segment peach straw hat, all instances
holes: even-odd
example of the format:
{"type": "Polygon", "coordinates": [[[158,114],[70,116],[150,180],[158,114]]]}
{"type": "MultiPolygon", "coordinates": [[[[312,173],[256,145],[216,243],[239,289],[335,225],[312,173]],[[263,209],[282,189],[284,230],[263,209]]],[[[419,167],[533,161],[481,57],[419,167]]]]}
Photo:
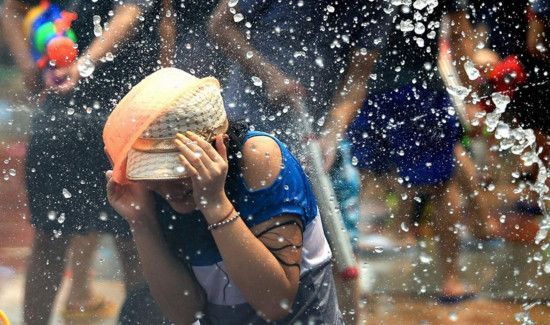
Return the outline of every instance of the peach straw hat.
{"type": "Polygon", "coordinates": [[[174,68],[164,68],[148,76],[131,89],[110,114],[103,131],[105,150],[113,165],[113,178],[116,183],[124,184],[131,180],[163,180],[183,178],[187,176],[185,171],[178,158],[179,153],[173,141],[178,132],[192,131],[209,141],[216,135],[227,131],[228,123],[218,80],[212,77],[208,77],[200,79],[184,71],[174,68]]]}

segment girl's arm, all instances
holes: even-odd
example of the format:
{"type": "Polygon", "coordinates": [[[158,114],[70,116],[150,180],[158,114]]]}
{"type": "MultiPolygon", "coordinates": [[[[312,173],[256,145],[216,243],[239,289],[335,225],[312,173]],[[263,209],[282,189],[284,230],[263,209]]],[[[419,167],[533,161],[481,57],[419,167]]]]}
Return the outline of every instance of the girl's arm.
{"type": "MultiPolygon", "coordinates": [[[[266,319],[275,320],[285,317],[289,313],[297,292],[300,272],[302,237],[302,227],[300,221],[296,216],[284,215],[270,220],[249,229],[241,218],[213,230],[212,233],[229,275],[249,303],[266,319]]],[[[224,144],[219,136],[216,140],[216,146],[220,154],[208,143],[195,135],[188,133],[189,137],[179,135],[178,147],[182,153],[181,157],[182,163],[193,175],[193,194],[198,205],[210,225],[216,223],[228,216],[233,216],[237,213],[225,194],[223,187],[227,168],[227,158],[224,144]],[[206,200],[207,204],[199,205],[206,200]]],[[[272,139],[265,137],[254,137],[246,142],[242,150],[243,157],[242,168],[245,180],[248,186],[256,190],[270,185],[276,178],[282,163],[280,148],[272,139]]]]}
{"type": "Polygon", "coordinates": [[[189,269],[185,268],[179,261],[172,256],[161,233],[154,211],[154,201],[150,192],[139,184],[119,185],[110,179],[112,172],[107,173],[108,180],[107,189],[109,201],[119,214],[125,217],[130,225],[143,268],[144,275],[150,287],[151,292],[164,314],[177,324],[192,324],[195,320],[195,315],[203,309],[205,300],[204,293],[189,269]]]}

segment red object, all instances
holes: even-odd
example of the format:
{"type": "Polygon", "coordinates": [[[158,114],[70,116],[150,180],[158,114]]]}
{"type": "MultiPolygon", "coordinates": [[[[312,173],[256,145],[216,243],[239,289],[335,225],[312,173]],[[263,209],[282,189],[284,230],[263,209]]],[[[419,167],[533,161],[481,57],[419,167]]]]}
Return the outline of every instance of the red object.
{"type": "Polygon", "coordinates": [[[56,28],[56,32],[59,34],[63,33],[70,28],[73,21],[77,19],[77,14],[73,12],[66,11],[62,11],[61,14],[61,18],[56,20],[54,23],[56,28]]]}
{"type": "Polygon", "coordinates": [[[500,92],[511,92],[513,93],[516,88],[526,82],[527,78],[525,71],[521,63],[518,58],[514,55],[510,55],[496,65],[494,69],[489,73],[488,78],[495,88],[494,90],[500,92]]]}
{"type": "MultiPolygon", "coordinates": [[[[512,98],[519,87],[525,84],[527,80],[527,76],[524,68],[516,55],[510,55],[498,63],[493,70],[488,73],[486,77],[487,82],[487,86],[485,97],[489,97],[492,93],[497,92],[504,94],[512,98]]],[[[494,104],[489,100],[485,100],[481,102],[481,106],[485,111],[490,112],[494,110],[494,104]]]]}
{"type": "Polygon", "coordinates": [[[74,46],[74,42],[70,39],[66,37],[56,37],[49,42],[46,51],[47,57],[51,60],[55,60],[56,67],[61,68],[65,67],[71,64],[76,58],[78,54],[77,50],[74,46]]]}
{"type": "Polygon", "coordinates": [[[341,273],[343,280],[351,280],[355,279],[359,276],[359,272],[357,268],[355,267],[346,267],[341,273]]]}

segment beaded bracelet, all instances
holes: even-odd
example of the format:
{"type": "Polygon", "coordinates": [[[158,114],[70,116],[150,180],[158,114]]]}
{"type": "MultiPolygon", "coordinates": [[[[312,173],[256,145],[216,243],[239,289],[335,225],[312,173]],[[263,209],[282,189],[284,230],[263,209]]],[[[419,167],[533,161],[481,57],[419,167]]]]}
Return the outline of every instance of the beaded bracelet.
{"type": "Polygon", "coordinates": [[[231,216],[232,213],[236,211],[235,210],[234,207],[222,220],[216,223],[211,224],[207,226],[207,230],[211,231],[230,223],[234,221],[240,217],[239,213],[234,214],[236,215],[231,216]]]}

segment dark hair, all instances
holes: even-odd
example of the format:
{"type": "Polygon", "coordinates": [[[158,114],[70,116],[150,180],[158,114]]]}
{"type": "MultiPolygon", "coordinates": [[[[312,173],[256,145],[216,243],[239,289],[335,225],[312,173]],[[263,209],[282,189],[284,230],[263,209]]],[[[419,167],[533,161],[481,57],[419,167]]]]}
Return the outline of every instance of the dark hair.
{"type": "Polygon", "coordinates": [[[232,191],[235,187],[235,182],[237,182],[238,178],[241,174],[240,160],[242,156],[241,149],[244,144],[245,137],[250,128],[248,124],[242,120],[235,121],[230,121],[227,133],[229,140],[227,145],[228,165],[228,174],[225,189],[230,200],[233,202],[232,191]]]}

